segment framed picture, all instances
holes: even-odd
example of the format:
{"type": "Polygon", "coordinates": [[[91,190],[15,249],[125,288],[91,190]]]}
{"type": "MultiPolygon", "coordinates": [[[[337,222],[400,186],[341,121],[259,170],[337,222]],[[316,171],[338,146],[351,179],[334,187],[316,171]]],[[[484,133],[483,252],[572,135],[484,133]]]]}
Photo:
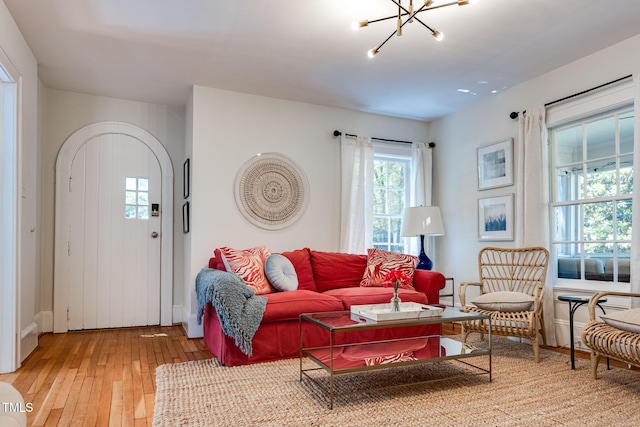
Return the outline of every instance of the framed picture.
{"type": "Polygon", "coordinates": [[[507,140],[478,148],[477,153],[478,181],[478,189],[482,190],[499,187],[513,185],[513,141],[511,138],[507,140]]]}
{"type": "Polygon", "coordinates": [[[183,189],[184,199],[188,198],[190,194],[190,159],[186,159],[186,160],[183,165],[183,189]]]}
{"type": "Polygon", "coordinates": [[[510,241],[514,240],[514,221],[513,194],[510,195],[479,199],[478,214],[478,236],[480,241],[510,241]]]}
{"type": "Polygon", "coordinates": [[[183,233],[185,234],[189,233],[190,225],[190,205],[188,201],[183,204],[183,210],[182,208],[183,216],[183,233]]]}

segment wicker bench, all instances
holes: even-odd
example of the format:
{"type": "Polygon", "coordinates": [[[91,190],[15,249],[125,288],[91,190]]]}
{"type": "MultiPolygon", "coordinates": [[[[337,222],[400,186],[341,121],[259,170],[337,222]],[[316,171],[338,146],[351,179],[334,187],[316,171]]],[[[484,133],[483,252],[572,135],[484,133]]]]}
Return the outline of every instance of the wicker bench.
{"type": "Polygon", "coordinates": [[[600,298],[608,295],[640,298],[640,294],[636,293],[609,291],[611,292],[599,292],[594,294],[590,299],[589,306],[590,322],[584,327],[582,335],[582,340],[585,345],[591,349],[591,365],[594,378],[597,379],[597,371],[598,365],[603,356],[617,360],[640,367],[640,333],[626,331],[615,327],[608,324],[603,321],[596,320],[596,305],[600,298]]]}

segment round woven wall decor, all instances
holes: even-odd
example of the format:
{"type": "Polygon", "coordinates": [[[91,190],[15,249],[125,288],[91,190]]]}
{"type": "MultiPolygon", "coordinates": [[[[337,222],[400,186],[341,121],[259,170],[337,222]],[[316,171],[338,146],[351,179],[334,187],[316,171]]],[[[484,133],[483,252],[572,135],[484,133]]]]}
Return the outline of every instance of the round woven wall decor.
{"type": "Polygon", "coordinates": [[[271,230],[276,230],[284,228],[294,223],[303,213],[308,202],[309,185],[306,177],[302,170],[292,161],[285,156],[275,153],[265,153],[257,155],[246,162],[241,168],[236,177],[235,184],[235,195],[238,208],[248,221],[259,227],[271,230]]]}

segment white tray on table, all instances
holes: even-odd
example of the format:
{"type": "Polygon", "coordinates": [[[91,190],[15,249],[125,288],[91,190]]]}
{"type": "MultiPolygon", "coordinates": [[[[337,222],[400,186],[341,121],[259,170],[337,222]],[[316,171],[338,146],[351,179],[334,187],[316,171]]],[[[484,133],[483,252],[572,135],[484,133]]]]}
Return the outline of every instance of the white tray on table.
{"type": "Polygon", "coordinates": [[[392,303],[361,305],[355,305],[351,306],[351,311],[352,315],[361,316],[371,320],[377,321],[396,320],[422,318],[441,316],[443,311],[442,307],[438,307],[412,302],[400,302],[400,311],[391,311],[392,303]]]}

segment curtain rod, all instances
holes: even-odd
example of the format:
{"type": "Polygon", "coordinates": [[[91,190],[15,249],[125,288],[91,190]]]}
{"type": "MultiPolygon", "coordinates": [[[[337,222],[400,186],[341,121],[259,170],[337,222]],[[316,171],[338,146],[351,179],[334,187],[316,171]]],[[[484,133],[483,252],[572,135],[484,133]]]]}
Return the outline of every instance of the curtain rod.
{"type": "MultiPolygon", "coordinates": [[[[630,75],[625,76],[603,84],[594,87],[571,95],[544,104],[545,107],[547,107],[575,97],[583,95],[592,91],[596,90],[632,77],[631,73],[630,75]]],[[[512,120],[518,118],[519,112],[511,112],[509,116],[512,120]]],[[[526,110],[523,110],[523,116],[526,112],[526,110]]]]}
{"type": "MultiPolygon", "coordinates": [[[[388,142],[403,143],[412,144],[412,142],[411,141],[407,141],[391,139],[380,138],[374,137],[370,138],[379,141],[388,142]]],[[[342,132],[338,130],[334,130],[333,135],[335,137],[342,135],[342,132]]],[[[344,135],[348,137],[358,137],[356,136],[358,135],[345,133],[344,135]]],[[[433,142],[431,142],[427,145],[431,148],[433,148],[437,145],[433,142]]]]}

